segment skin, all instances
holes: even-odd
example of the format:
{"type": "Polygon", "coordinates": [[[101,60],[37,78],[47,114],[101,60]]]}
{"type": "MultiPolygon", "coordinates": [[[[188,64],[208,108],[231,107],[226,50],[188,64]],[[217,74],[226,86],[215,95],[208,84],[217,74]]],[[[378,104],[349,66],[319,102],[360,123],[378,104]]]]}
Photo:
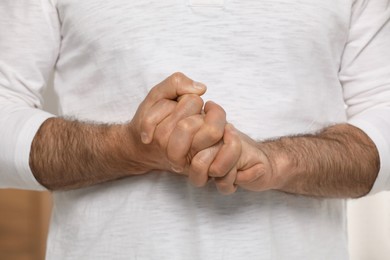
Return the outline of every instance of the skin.
{"type": "Polygon", "coordinates": [[[176,73],[153,88],[139,107],[134,117],[129,123],[114,125],[91,124],[57,118],[47,120],[39,130],[32,144],[30,158],[30,166],[37,180],[49,189],[67,189],[78,188],[134,175],[144,174],[152,170],[174,171],[188,176],[189,181],[198,187],[204,186],[210,179],[214,180],[219,191],[224,194],[234,193],[238,187],[252,191],[278,190],[290,193],[323,197],[359,197],[369,193],[379,171],[379,156],[375,146],[368,136],[352,125],[342,124],[331,126],[316,134],[281,138],[262,142],[255,141],[226,122],[226,115],[223,109],[213,102],[208,102],[202,111],[203,101],[200,97],[206,90],[204,85],[193,81],[181,73],[176,73]]]}
{"type": "Polygon", "coordinates": [[[379,156],[375,146],[369,137],[359,129],[351,125],[345,124],[340,124],[325,128],[317,134],[288,137],[262,142],[257,142],[230,126],[226,127],[225,136],[229,135],[233,142],[239,142],[241,146],[241,152],[238,156],[238,162],[231,168],[233,158],[227,159],[230,150],[220,151],[214,161],[210,164],[209,175],[216,179],[216,184],[220,192],[224,194],[234,193],[238,186],[244,189],[252,191],[278,190],[290,193],[319,197],[342,198],[357,198],[365,195],[370,191],[379,171],[379,156]]]}
{"type": "MultiPolygon", "coordinates": [[[[273,140],[257,142],[235,128],[230,124],[226,124],[222,141],[215,144],[205,142],[199,148],[196,130],[198,126],[186,130],[192,133],[187,136],[194,136],[192,146],[186,144],[185,149],[181,150],[180,156],[184,156],[187,151],[192,162],[185,167],[183,161],[177,160],[175,168],[187,175],[194,186],[203,187],[210,179],[214,180],[219,191],[223,194],[230,194],[235,192],[238,187],[251,191],[259,192],[269,190],[276,190],[296,194],[319,197],[342,198],[357,198],[365,195],[371,190],[380,168],[379,155],[375,145],[369,137],[359,129],[349,124],[339,124],[327,127],[318,133],[298,136],[288,136],[273,140]]],[[[184,125],[190,125],[187,118],[177,124],[181,131],[172,131],[184,136],[185,129],[179,125],[185,121],[184,125]]],[[[226,117],[220,114],[221,124],[225,121],[226,117]]]]}
{"type": "MultiPolygon", "coordinates": [[[[45,121],[38,131],[32,143],[30,154],[30,167],[37,180],[44,186],[51,190],[63,190],[79,188],[134,175],[144,174],[152,170],[170,170],[178,166],[176,161],[188,163],[192,160],[187,153],[179,156],[175,154],[177,142],[174,140],[179,140],[188,146],[193,143],[192,140],[200,140],[194,142],[192,153],[196,153],[196,149],[201,149],[205,147],[204,140],[209,144],[214,145],[220,141],[224,133],[225,119],[225,113],[222,108],[211,102],[202,113],[203,101],[200,97],[206,90],[205,85],[193,81],[181,73],[174,73],[151,90],[139,107],[135,115],[130,122],[125,124],[109,125],[81,122],[59,118],[52,118],[45,121]],[[198,121],[197,135],[180,136],[190,124],[188,117],[198,121]],[[220,119],[214,121],[215,116],[220,119]]],[[[189,169],[189,165],[182,165],[183,169],[189,169]]]]}

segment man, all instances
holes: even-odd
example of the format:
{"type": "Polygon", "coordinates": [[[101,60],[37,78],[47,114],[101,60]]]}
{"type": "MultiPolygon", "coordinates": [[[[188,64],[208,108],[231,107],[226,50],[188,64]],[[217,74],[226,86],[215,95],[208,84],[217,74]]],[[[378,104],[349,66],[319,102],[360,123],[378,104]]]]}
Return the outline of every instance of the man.
{"type": "Polygon", "coordinates": [[[202,1],[198,0],[133,2],[123,1],[22,0],[4,2],[1,7],[0,53],[1,186],[8,187],[54,190],[54,209],[48,243],[47,259],[347,259],[344,200],[335,198],[357,197],[387,189],[390,166],[386,160],[390,152],[390,66],[388,62],[390,55],[390,2],[385,0],[313,1],[202,1]],[[58,118],[40,110],[40,94],[53,70],[62,116],[58,118]],[[204,106],[200,97],[206,90],[204,84],[195,82],[186,75],[206,83],[208,88],[203,98],[213,100],[204,106]]]}

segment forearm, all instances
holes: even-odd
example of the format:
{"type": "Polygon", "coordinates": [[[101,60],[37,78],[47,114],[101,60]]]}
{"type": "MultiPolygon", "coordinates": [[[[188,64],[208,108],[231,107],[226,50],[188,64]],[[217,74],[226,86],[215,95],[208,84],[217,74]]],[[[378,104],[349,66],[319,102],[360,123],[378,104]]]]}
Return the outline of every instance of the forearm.
{"type": "Polygon", "coordinates": [[[167,145],[170,134],[177,123],[182,119],[193,115],[200,114],[204,101],[199,97],[207,91],[205,85],[193,81],[181,73],[175,73],[153,87],[138,108],[130,123],[113,125],[97,124],[91,124],[57,118],[47,119],[38,131],[32,143],[30,155],[30,167],[37,180],[43,185],[50,189],[67,189],[83,187],[136,174],[141,174],[153,170],[171,170],[169,159],[177,157],[167,155],[167,145]],[[160,121],[165,121],[160,126],[160,121]]]}
{"type": "Polygon", "coordinates": [[[33,141],[30,154],[30,166],[34,175],[39,182],[46,187],[53,190],[60,189],[70,189],[83,187],[127,176],[144,172],[145,170],[132,156],[134,149],[131,136],[128,132],[127,125],[119,125],[91,124],[57,118],[47,119],[40,128],[33,141]]]}
{"type": "Polygon", "coordinates": [[[259,148],[265,152],[270,159],[276,183],[276,189],[291,193],[314,196],[329,197],[359,197],[365,195],[370,191],[379,171],[380,166],[378,153],[375,146],[367,135],[355,127],[347,124],[340,124],[325,129],[321,132],[315,135],[307,135],[292,137],[286,137],[271,141],[259,144],[259,148]]]}

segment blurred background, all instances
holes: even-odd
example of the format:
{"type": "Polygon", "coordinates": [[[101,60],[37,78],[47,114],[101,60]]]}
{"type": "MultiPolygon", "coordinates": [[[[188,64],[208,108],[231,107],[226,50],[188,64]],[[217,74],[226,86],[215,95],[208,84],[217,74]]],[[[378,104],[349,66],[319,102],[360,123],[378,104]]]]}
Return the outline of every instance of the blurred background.
{"type": "MultiPolygon", "coordinates": [[[[44,259],[46,244],[46,239],[52,203],[50,192],[19,191],[21,190],[0,190],[0,259],[9,260],[40,260],[44,259]]],[[[383,192],[376,195],[357,200],[352,200],[348,202],[348,218],[349,238],[350,260],[390,260],[390,193],[383,192]]]]}
{"type": "Polygon", "coordinates": [[[372,196],[370,196],[356,200],[350,200],[348,203],[348,228],[350,256],[351,260],[390,260],[390,192],[382,192],[372,196]]]}
{"type": "Polygon", "coordinates": [[[0,259],[5,260],[43,260],[46,246],[46,239],[51,207],[50,193],[46,192],[23,191],[17,190],[0,190],[0,259]]]}
{"type": "MultiPolygon", "coordinates": [[[[41,192],[14,190],[0,190],[0,260],[44,260],[46,244],[46,239],[52,204],[50,192],[41,192]]],[[[350,200],[348,203],[348,229],[350,256],[350,260],[386,260],[390,259],[390,192],[383,192],[376,195],[356,200],[350,200]]],[[[45,109],[55,114],[57,113],[56,108],[57,99],[52,89],[50,86],[45,94],[45,109]]]]}

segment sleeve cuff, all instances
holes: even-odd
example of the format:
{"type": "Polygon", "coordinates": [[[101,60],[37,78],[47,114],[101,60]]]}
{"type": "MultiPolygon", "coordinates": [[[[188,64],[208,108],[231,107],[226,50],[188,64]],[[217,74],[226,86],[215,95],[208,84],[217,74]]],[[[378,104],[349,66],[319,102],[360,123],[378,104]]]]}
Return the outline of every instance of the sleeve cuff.
{"type": "Polygon", "coordinates": [[[2,165],[5,166],[0,173],[0,188],[12,188],[34,190],[47,190],[35,178],[29,166],[29,160],[32,141],[43,122],[49,118],[54,117],[55,116],[51,114],[38,109],[25,108],[12,111],[7,117],[0,121],[5,120],[7,127],[0,130],[0,140],[5,149],[0,152],[0,160],[3,161],[2,165]]]}

